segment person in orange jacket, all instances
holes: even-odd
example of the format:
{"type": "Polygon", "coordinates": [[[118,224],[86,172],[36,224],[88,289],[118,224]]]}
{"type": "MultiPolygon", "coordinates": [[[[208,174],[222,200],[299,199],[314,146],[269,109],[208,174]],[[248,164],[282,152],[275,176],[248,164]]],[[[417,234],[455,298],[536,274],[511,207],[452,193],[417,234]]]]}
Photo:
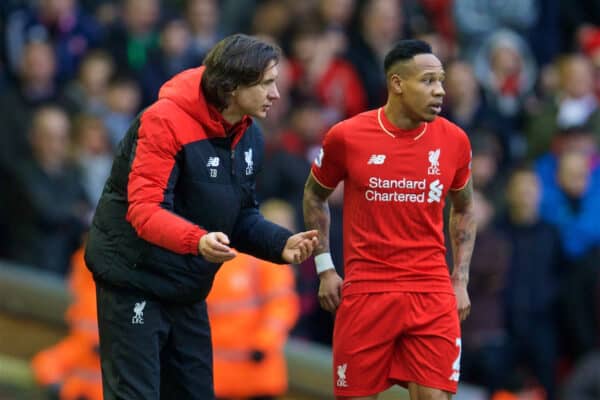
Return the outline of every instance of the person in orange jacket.
{"type": "MultiPolygon", "coordinates": [[[[290,331],[299,317],[299,301],[295,289],[295,280],[293,271],[290,266],[281,266],[273,264],[239,252],[237,257],[223,265],[217,274],[211,291],[207,299],[208,311],[212,331],[215,395],[221,399],[272,399],[284,394],[288,388],[286,363],[284,355],[284,346],[290,331]]],[[[261,211],[265,217],[293,231],[293,210],[289,204],[279,200],[270,200],[263,204],[261,211]]]]}
{"type": "Polygon", "coordinates": [[[32,359],[31,366],[37,383],[62,400],[102,400],[102,388],[100,364],[98,349],[99,342],[96,310],[95,285],[91,274],[85,265],[82,247],[73,254],[72,261],[72,266],[68,281],[68,288],[72,295],[72,301],[65,314],[65,319],[69,327],[69,334],[58,343],[37,353],[32,359]]]}

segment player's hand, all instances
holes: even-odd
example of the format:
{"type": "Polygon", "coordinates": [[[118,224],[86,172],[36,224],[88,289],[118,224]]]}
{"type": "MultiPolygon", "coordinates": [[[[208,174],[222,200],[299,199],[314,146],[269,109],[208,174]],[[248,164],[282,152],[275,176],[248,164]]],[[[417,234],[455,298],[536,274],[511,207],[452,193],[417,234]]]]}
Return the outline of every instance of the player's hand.
{"type": "Polygon", "coordinates": [[[229,247],[230,242],[228,237],[225,233],[219,232],[210,232],[201,237],[198,245],[199,253],[208,261],[214,263],[221,263],[232,259],[238,254],[229,247]]]}
{"type": "Polygon", "coordinates": [[[335,269],[330,269],[325,271],[324,271],[319,274],[320,282],[318,296],[321,307],[325,310],[334,313],[337,309],[341,301],[341,290],[343,282],[342,278],[337,273],[335,269]]]}
{"type": "Polygon", "coordinates": [[[292,235],[287,241],[282,253],[282,258],[288,263],[293,264],[297,264],[301,263],[311,256],[318,243],[318,230],[311,230],[292,235]]]}
{"type": "Polygon", "coordinates": [[[454,283],[453,285],[456,297],[457,303],[457,307],[460,321],[464,321],[470,313],[471,308],[471,304],[469,296],[467,290],[466,284],[462,283],[454,283]]]}

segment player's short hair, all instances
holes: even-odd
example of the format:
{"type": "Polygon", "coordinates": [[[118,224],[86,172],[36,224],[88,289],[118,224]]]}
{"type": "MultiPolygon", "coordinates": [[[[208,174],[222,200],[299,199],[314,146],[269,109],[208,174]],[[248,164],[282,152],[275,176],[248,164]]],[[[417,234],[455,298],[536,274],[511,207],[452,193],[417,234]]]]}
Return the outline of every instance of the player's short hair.
{"type": "Polygon", "coordinates": [[[276,45],[254,37],[242,34],[234,34],[223,39],[212,48],[206,56],[203,62],[206,68],[202,78],[201,85],[204,95],[209,102],[221,110],[225,109],[229,103],[231,92],[240,86],[251,86],[260,82],[266,69],[270,62],[274,61],[278,63],[281,56],[281,49],[276,45]]]}
{"type": "Polygon", "coordinates": [[[404,40],[401,40],[395,44],[393,48],[386,54],[384,61],[384,70],[386,74],[394,64],[400,61],[407,61],[419,54],[432,54],[432,48],[427,42],[415,39],[408,39],[404,40]]]}

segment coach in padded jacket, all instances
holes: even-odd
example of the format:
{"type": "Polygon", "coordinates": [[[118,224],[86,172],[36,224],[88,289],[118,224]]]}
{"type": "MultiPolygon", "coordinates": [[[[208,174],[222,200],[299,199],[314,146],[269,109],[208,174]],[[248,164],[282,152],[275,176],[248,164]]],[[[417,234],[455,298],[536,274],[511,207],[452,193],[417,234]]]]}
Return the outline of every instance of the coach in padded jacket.
{"type": "Polygon", "coordinates": [[[235,249],[275,263],[298,263],[310,256],[317,240],[316,230],[293,235],[285,229],[265,220],[258,211],[254,193],[255,177],[263,162],[263,138],[250,117],[265,117],[272,103],[279,98],[276,83],[280,50],[270,44],[245,35],[233,35],[222,40],[208,53],[204,66],[179,73],[162,87],[158,99],[135,120],[119,146],[112,170],[94,216],[86,251],[86,261],[96,281],[104,394],[105,398],[142,399],[175,398],[198,399],[213,399],[211,342],[205,300],[220,264],[236,256],[235,249]]]}

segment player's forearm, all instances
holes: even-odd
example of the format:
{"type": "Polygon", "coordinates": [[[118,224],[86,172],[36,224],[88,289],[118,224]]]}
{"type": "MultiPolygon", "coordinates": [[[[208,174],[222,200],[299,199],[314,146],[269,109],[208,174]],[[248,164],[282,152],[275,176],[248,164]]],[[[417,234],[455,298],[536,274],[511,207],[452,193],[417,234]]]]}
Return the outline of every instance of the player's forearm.
{"type": "Polygon", "coordinates": [[[315,229],[319,231],[319,243],[314,252],[315,255],[327,252],[329,252],[329,240],[330,218],[330,212],[327,200],[320,197],[308,188],[304,191],[303,206],[304,220],[306,228],[310,230],[315,229]]]}
{"type": "Polygon", "coordinates": [[[467,284],[469,279],[469,269],[476,236],[476,223],[474,217],[473,190],[472,181],[470,180],[463,189],[451,193],[452,207],[450,212],[449,227],[450,236],[453,253],[454,266],[451,278],[453,283],[467,284]]]}
{"type": "Polygon", "coordinates": [[[473,206],[470,202],[463,210],[459,211],[453,206],[450,213],[449,227],[451,243],[453,252],[453,256],[454,266],[451,278],[454,283],[461,283],[467,285],[469,278],[469,269],[476,236],[476,225],[474,217],[473,206]]]}

